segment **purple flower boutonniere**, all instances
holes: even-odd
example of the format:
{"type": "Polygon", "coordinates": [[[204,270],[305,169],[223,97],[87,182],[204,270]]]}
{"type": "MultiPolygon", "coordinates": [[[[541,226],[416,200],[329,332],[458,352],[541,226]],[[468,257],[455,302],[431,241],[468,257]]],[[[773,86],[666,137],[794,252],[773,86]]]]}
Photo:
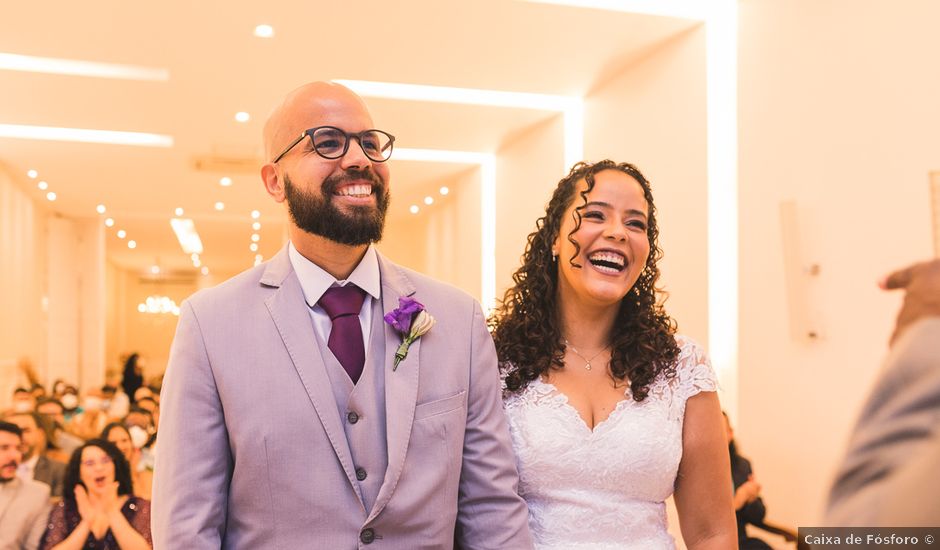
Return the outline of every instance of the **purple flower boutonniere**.
{"type": "Polygon", "coordinates": [[[410,345],[430,330],[436,321],[426,310],[423,304],[410,297],[402,296],[399,300],[399,307],[384,316],[385,321],[399,332],[402,338],[402,342],[395,353],[395,357],[393,365],[393,372],[397,369],[398,364],[406,358],[410,345]]]}

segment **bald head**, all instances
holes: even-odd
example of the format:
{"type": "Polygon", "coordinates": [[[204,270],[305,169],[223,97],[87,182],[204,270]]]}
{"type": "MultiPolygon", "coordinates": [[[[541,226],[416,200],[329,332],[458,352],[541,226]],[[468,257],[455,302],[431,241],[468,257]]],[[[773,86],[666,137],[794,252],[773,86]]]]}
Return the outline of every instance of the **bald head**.
{"type": "Polygon", "coordinates": [[[285,147],[305,130],[315,126],[330,125],[341,127],[356,123],[365,124],[364,130],[373,127],[372,120],[364,101],[347,87],[331,82],[312,82],[299,87],[288,94],[280,105],[275,108],[266,122],[263,134],[266,160],[273,160],[285,147]]]}

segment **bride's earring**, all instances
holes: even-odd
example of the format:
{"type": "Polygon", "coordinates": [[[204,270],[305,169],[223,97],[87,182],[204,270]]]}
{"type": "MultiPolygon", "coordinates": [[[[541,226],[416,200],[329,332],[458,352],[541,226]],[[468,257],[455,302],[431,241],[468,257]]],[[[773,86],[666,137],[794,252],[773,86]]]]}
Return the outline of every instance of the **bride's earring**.
{"type": "Polygon", "coordinates": [[[558,254],[556,250],[552,250],[552,261],[553,263],[557,261],[557,258],[558,254]]]}

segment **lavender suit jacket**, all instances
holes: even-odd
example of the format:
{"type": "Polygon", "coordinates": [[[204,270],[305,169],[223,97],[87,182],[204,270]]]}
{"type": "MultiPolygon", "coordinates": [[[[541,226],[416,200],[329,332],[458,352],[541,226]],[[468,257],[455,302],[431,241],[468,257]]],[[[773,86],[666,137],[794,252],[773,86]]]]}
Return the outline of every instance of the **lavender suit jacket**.
{"type": "Polygon", "coordinates": [[[502,407],[495,350],[478,304],[465,293],[400,267],[379,256],[383,313],[398,307],[399,296],[412,296],[424,304],[438,323],[412,346],[407,358],[392,372],[392,355],[402,339],[390,326],[384,326],[386,423],[388,466],[374,506],[366,511],[342,423],[302,292],[285,248],[269,262],[241,274],[215,288],[198,292],[183,304],[161,397],[162,416],[153,493],[153,537],[155,549],[251,548],[406,549],[451,548],[456,540],[464,549],[532,549],[525,502],[516,493],[518,478],[502,407]]]}

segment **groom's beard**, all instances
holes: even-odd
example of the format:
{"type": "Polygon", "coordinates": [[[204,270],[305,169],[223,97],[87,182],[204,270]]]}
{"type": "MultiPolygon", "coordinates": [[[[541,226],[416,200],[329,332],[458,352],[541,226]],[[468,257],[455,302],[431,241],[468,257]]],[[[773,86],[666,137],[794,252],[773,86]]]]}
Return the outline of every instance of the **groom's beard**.
{"type": "Polygon", "coordinates": [[[304,231],[321,236],[341,244],[356,246],[380,241],[381,239],[390,198],[384,182],[372,170],[362,170],[350,169],[340,176],[330,176],[323,181],[319,195],[307,192],[294,186],[289,176],[285,174],[284,182],[286,198],[290,215],[295,224],[304,231]],[[334,190],[351,180],[365,180],[372,183],[372,192],[376,200],[376,206],[352,206],[349,213],[344,213],[333,204],[334,190]]]}

